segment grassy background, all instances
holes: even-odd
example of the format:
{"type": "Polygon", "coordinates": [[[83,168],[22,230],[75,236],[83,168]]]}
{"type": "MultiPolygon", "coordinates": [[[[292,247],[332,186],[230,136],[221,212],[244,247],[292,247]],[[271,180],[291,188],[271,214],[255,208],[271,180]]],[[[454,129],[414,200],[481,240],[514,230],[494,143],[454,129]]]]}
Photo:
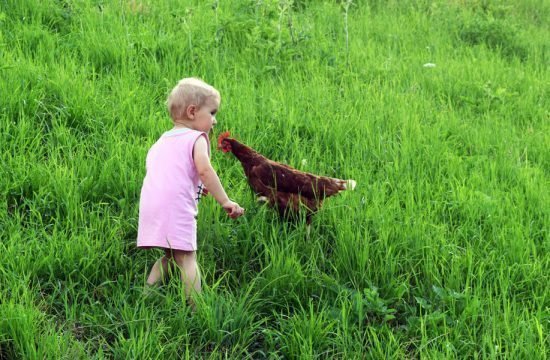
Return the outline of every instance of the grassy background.
{"type": "Polygon", "coordinates": [[[154,1],[0,0],[0,238],[0,358],[177,358],[181,357],[242,358],[475,358],[546,359],[549,341],[549,113],[548,2],[536,0],[370,1],[300,0],[154,1]],[[269,209],[255,203],[237,159],[215,152],[212,159],[230,196],[247,208],[247,216],[233,223],[210,197],[202,200],[199,224],[199,258],[206,287],[195,315],[187,309],[179,280],[172,278],[151,298],[141,296],[146,275],[159,253],[135,249],[138,203],[147,149],[170,124],[163,104],[169,90],[184,76],[198,76],[217,87],[223,95],[216,134],[225,129],[269,157],[307,171],[359,181],[357,190],[328,200],[315,217],[309,240],[304,227],[285,224],[269,209]]]}

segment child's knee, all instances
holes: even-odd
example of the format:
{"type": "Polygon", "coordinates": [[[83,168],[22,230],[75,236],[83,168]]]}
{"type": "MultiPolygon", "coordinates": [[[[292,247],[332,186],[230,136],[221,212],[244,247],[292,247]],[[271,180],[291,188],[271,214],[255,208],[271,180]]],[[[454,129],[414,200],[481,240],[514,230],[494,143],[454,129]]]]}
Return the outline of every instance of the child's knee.
{"type": "Polygon", "coordinates": [[[173,257],[178,266],[183,267],[187,265],[190,265],[196,262],[196,256],[194,251],[187,251],[179,250],[173,252],[173,257]]]}

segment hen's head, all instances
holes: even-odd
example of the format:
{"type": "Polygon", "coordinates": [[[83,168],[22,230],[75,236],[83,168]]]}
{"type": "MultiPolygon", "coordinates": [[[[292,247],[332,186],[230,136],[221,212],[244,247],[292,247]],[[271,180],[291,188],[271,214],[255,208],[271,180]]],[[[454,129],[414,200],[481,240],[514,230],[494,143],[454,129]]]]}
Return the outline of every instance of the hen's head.
{"type": "Polygon", "coordinates": [[[225,132],[221,133],[218,138],[218,149],[222,150],[224,153],[231,152],[232,148],[231,149],[231,144],[227,139],[229,138],[230,134],[229,130],[225,132]]]}

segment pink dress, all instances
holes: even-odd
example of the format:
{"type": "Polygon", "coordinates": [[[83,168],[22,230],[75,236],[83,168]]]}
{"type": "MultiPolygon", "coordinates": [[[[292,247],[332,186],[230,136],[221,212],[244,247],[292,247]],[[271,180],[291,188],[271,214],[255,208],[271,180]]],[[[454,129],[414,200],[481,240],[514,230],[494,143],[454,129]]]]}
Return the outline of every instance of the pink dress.
{"type": "Polygon", "coordinates": [[[188,129],[176,129],[164,133],[160,138],[149,150],[146,160],[146,174],[141,191],[139,210],[139,216],[137,246],[141,248],[157,247],[171,249],[193,251],[197,250],[196,231],[197,227],[196,220],[198,212],[197,205],[201,195],[203,187],[195,167],[193,159],[193,148],[196,141],[200,136],[204,136],[208,143],[208,137],[206,133],[188,129]]]}

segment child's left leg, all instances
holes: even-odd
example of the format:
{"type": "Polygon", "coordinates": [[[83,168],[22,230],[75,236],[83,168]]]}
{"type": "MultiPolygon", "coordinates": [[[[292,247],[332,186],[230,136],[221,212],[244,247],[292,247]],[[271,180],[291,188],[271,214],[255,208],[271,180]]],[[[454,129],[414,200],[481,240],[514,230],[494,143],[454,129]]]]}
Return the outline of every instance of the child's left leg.
{"type": "Polygon", "coordinates": [[[170,259],[172,255],[170,249],[165,249],[165,255],[161,258],[156,261],[152,268],[147,280],[147,286],[154,286],[165,277],[168,272],[170,259]]]}

